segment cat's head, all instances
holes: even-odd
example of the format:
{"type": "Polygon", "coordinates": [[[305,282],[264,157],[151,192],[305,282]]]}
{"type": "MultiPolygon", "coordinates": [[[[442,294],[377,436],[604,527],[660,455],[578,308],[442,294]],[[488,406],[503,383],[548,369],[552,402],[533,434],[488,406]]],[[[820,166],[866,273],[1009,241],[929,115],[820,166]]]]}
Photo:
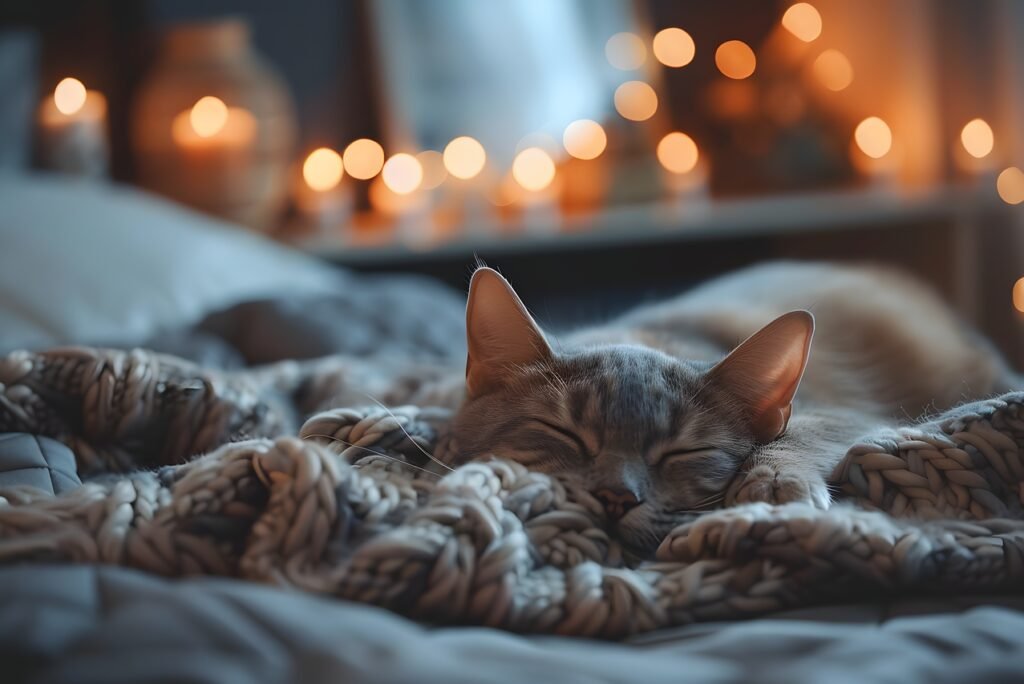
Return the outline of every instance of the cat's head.
{"type": "Polygon", "coordinates": [[[644,346],[615,345],[554,350],[508,283],[496,271],[480,267],[473,276],[467,307],[468,352],[465,401],[452,424],[461,460],[495,456],[519,462],[532,470],[563,476],[593,493],[605,506],[611,531],[631,548],[642,553],[652,552],[667,532],[690,512],[720,502],[722,493],[755,446],[776,439],[786,429],[793,399],[806,364],[814,322],[809,312],[791,312],[769,324],[716,364],[680,360],[644,346]]]}

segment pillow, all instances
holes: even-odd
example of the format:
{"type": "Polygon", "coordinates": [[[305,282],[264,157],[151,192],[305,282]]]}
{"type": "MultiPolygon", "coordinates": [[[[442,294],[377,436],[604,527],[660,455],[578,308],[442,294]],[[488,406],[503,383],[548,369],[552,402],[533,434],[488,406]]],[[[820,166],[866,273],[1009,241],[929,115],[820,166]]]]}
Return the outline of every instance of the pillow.
{"type": "Polygon", "coordinates": [[[189,324],[211,311],[246,300],[285,293],[327,293],[337,291],[347,279],[345,274],[319,261],[257,235],[125,187],[44,174],[26,175],[0,173],[0,350],[116,340],[138,341],[159,329],[189,324]]]}

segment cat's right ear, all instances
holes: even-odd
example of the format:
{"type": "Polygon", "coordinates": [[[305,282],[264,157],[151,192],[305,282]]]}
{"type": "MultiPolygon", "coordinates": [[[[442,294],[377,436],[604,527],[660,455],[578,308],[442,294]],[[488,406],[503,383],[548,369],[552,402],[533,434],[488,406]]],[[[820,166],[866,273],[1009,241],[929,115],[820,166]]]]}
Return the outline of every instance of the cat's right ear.
{"type": "Polygon", "coordinates": [[[786,313],[770,323],[743,342],[709,372],[708,381],[721,390],[726,392],[743,411],[752,433],[759,442],[766,443],[778,438],[786,429],[792,410],[791,405],[807,364],[814,327],[814,318],[810,312],[801,310],[786,313]]]}
{"type": "Polygon", "coordinates": [[[472,398],[486,393],[506,382],[518,366],[526,365],[548,359],[552,352],[542,332],[508,282],[492,268],[480,267],[474,272],[470,286],[467,305],[467,339],[468,353],[466,375],[467,395],[472,398]]]}

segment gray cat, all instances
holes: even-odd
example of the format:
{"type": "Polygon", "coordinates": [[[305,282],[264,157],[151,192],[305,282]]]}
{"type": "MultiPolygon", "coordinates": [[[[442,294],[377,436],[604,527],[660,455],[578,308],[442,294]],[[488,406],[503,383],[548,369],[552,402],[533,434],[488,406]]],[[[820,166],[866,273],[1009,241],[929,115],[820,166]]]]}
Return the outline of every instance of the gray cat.
{"type": "Polygon", "coordinates": [[[639,309],[606,325],[578,332],[558,344],[542,332],[506,280],[492,269],[481,267],[473,275],[467,306],[468,356],[464,399],[451,427],[460,462],[494,456],[514,460],[532,469],[574,479],[604,503],[611,530],[635,553],[650,554],[673,526],[695,511],[742,501],[805,501],[823,509],[831,504],[826,479],[855,439],[869,431],[1011,388],[1014,376],[1000,356],[966,329],[937,297],[917,282],[888,270],[778,262],[728,275],[667,302],[639,309]]]}

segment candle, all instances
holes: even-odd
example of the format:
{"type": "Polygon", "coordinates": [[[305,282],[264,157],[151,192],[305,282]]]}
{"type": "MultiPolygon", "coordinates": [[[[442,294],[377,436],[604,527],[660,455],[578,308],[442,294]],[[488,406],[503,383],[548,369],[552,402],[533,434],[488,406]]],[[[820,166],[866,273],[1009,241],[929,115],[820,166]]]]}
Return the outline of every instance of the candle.
{"type": "Polygon", "coordinates": [[[314,149],[305,159],[294,190],[294,204],[299,216],[302,233],[308,231],[333,233],[345,224],[352,211],[352,198],[351,189],[342,185],[345,169],[341,155],[335,150],[325,147],[314,149]]]}
{"type": "Polygon", "coordinates": [[[892,187],[895,183],[896,167],[893,155],[893,137],[891,129],[885,121],[875,115],[861,121],[855,129],[851,148],[852,160],[855,167],[869,178],[873,186],[884,189],[892,187]]]}
{"type": "Polygon", "coordinates": [[[227,106],[221,99],[213,96],[201,97],[191,108],[178,113],[172,121],[172,137],[177,146],[187,154],[214,154],[247,150],[252,144],[256,136],[257,123],[252,114],[244,108],[227,106]]]}
{"type": "Polygon", "coordinates": [[[705,209],[709,200],[708,187],[708,175],[706,165],[702,163],[697,143],[686,133],[675,131],[667,134],[659,141],[656,150],[656,155],[661,166],[665,171],[664,181],[669,194],[670,201],[674,209],[681,211],[689,211],[695,209],[705,209]]]}
{"type": "Polygon", "coordinates": [[[38,122],[40,160],[44,167],[65,172],[94,177],[106,175],[109,155],[107,132],[107,105],[105,97],[99,92],[87,89],[81,81],[73,78],[65,78],[56,87],[52,95],[43,100],[39,109],[38,122]]]}
{"type": "Polygon", "coordinates": [[[514,159],[510,175],[518,188],[513,200],[522,208],[521,225],[527,232],[538,233],[557,231],[561,226],[560,208],[555,200],[560,194],[561,184],[557,176],[557,170],[552,156],[541,146],[530,146],[520,151],[514,159]]]}

